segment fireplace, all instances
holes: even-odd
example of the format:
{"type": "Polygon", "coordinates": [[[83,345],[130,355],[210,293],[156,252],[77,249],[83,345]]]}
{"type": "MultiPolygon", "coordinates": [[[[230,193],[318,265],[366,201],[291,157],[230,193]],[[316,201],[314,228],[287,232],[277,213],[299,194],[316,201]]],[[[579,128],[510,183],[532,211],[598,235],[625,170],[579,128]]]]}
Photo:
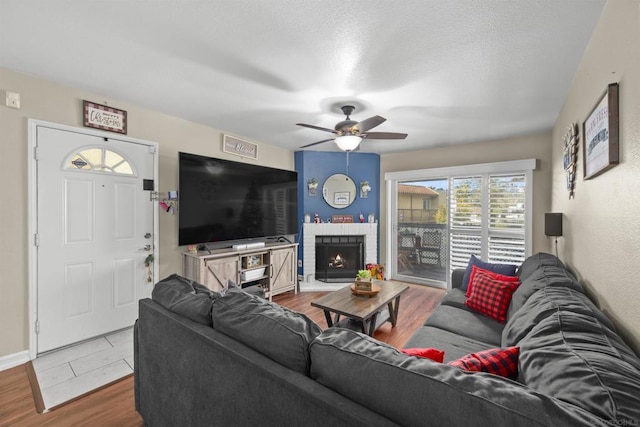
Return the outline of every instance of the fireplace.
{"type": "Polygon", "coordinates": [[[341,281],[331,282],[321,281],[316,278],[316,237],[325,236],[357,236],[364,237],[363,251],[364,265],[371,263],[375,264],[378,263],[377,251],[378,251],[378,223],[306,223],[303,224],[302,251],[302,258],[303,262],[302,271],[302,275],[299,282],[301,291],[318,291],[335,290],[339,289],[348,283],[353,283],[354,276],[349,277],[341,281]]]}
{"type": "Polygon", "coordinates": [[[341,235],[324,235],[315,237],[316,268],[315,275],[316,280],[329,283],[351,281],[355,278],[359,270],[364,269],[364,246],[365,238],[361,235],[353,235],[349,236],[341,235]]]}

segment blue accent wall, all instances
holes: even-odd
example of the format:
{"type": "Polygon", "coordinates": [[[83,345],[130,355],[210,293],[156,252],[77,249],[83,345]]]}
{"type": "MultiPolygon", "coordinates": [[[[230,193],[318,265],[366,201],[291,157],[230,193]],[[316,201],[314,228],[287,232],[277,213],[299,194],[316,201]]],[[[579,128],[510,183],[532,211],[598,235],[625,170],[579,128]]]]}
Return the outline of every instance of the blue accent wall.
{"type": "MultiPolygon", "coordinates": [[[[352,215],[355,222],[359,222],[359,216],[361,212],[367,222],[369,214],[373,214],[376,220],[379,220],[380,198],[380,155],[372,153],[349,153],[347,167],[347,152],[331,152],[299,151],[294,153],[295,169],[298,173],[298,196],[299,247],[298,260],[302,259],[302,249],[303,245],[302,226],[305,214],[310,214],[312,223],[315,212],[319,214],[323,223],[333,215],[341,214],[352,215]],[[336,209],[327,204],[322,195],[322,187],[326,179],[332,175],[338,173],[348,175],[356,185],[356,199],[351,205],[343,209],[336,209]],[[311,178],[316,178],[318,185],[316,196],[310,196],[307,187],[307,183],[311,178]],[[368,181],[371,189],[366,198],[360,198],[360,183],[364,181],[368,181]]],[[[303,274],[300,267],[299,274],[303,274]]]]}

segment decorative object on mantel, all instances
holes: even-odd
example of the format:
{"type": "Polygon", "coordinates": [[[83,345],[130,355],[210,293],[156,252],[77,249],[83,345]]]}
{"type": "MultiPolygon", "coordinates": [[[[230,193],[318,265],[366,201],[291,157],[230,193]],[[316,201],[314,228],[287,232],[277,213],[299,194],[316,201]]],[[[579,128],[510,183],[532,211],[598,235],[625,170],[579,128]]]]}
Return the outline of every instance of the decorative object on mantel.
{"type": "Polygon", "coordinates": [[[574,198],[576,171],[578,155],[577,156],[578,148],[578,126],[575,122],[569,125],[567,133],[563,136],[563,165],[567,175],[567,189],[569,192],[569,199],[574,198]]]}
{"type": "Polygon", "coordinates": [[[307,183],[308,191],[308,195],[314,197],[317,195],[317,189],[319,184],[317,179],[315,178],[310,178],[307,183]]]}
{"type": "Polygon", "coordinates": [[[360,183],[360,197],[363,198],[367,198],[368,196],[368,192],[371,191],[371,187],[368,181],[364,181],[360,183]]]}
{"type": "Polygon", "coordinates": [[[126,111],[106,106],[106,101],[104,105],[97,104],[83,99],[83,124],[84,126],[122,134],[127,134],[127,113],[126,111]]]}
{"type": "Polygon", "coordinates": [[[344,215],[340,214],[342,215],[332,215],[331,218],[331,222],[334,223],[353,223],[353,215],[344,215]]]}
{"type": "Polygon", "coordinates": [[[224,134],[223,137],[222,151],[228,153],[251,159],[257,160],[258,156],[258,145],[254,143],[232,136],[224,134]]]}
{"type": "Polygon", "coordinates": [[[583,124],[584,179],[591,179],[601,174],[619,163],[619,126],[618,83],[608,84],[607,90],[599,100],[583,124]]]}
{"type": "Polygon", "coordinates": [[[308,213],[304,215],[304,221],[305,223],[309,223],[311,222],[310,217],[311,219],[310,214],[308,214],[308,213]]]}

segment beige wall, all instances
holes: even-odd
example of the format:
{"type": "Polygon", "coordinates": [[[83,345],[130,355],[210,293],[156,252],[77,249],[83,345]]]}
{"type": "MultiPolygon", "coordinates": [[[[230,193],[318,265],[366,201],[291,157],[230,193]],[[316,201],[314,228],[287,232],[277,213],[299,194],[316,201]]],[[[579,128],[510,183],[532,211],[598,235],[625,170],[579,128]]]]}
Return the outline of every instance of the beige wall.
{"type": "MultiPolygon", "coordinates": [[[[182,151],[242,161],[239,157],[221,153],[221,131],[91,93],[62,86],[0,68],[0,89],[21,93],[22,108],[18,111],[0,105],[0,178],[3,196],[0,211],[0,301],[0,357],[27,350],[29,345],[28,330],[28,236],[27,119],[32,118],[73,126],[82,127],[82,99],[97,102],[107,101],[109,105],[126,110],[128,114],[128,136],[153,141],[159,143],[159,182],[158,187],[161,192],[177,188],[177,152],[182,151]]],[[[160,234],[159,263],[160,277],[181,271],[180,249],[177,245],[177,217],[161,212],[159,222],[160,234]]],[[[294,166],[293,152],[260,143],[259,164],[293,170],[294,166]]]]}
{"type": "MultiPolygon", "coordinates": [[[[548,243],[544,234],[544,213],[549,211],[551,200],[550,192],[551,182],[550,164],[551,154],[551,133],[545,133],[493,141],[402,153],[383,155],[381,159],[381,182],[384,182],[385,173],[390,172],[405,171],[454,166],[518,160],[533,158],[538,159],[537,168],[533,174],[533,253],[541,251],[548,251],[548,243]]],[[[386,223],[387,219],[386,210],[386,184],[381,186],[381,244],[380,256],[383,263],[386,258],[386,223]]]]}
{"type": "Polygon", "coordinates": [[[609,0],[583,57],[553,131],[552,166],[553,179],[552,196],[552,210],[564,214],[564,237],[559,241],[561,258],[572,267],[597,303],[616,323],[621,333],[630,341],[636,352],[640,353],[640,271],[636,263],[640,250],[640,8],[638,0],[609,0]],[[583,180],[583,145],[580,146],[576,186],[575,199],[569,200],[565,185],[566,176],[562,164],[562,137],[570,123],[577,122],[580,126],[608,85],[619,81],[620,139],[620,165],[591,180],[583,180]]]}

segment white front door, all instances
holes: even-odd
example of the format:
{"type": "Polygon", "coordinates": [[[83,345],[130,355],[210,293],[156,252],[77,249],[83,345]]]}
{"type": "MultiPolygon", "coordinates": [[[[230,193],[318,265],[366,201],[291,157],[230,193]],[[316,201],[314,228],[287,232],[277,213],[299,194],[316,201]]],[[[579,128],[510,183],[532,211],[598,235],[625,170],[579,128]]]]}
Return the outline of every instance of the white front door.
{"type": "Polygon", "coordinates": [[[143,189],[143,180],[154,180],[155,146],[101,137],[90,133],[37,126],[37,233],[35,237],[37,249],[37,284],[37,352],[40,353],[132,325],[137,317],[138,300],[150,296],[154,280],[152,264],[144,262],[154,251],[154,205],[149,191],[143,189]]]}

